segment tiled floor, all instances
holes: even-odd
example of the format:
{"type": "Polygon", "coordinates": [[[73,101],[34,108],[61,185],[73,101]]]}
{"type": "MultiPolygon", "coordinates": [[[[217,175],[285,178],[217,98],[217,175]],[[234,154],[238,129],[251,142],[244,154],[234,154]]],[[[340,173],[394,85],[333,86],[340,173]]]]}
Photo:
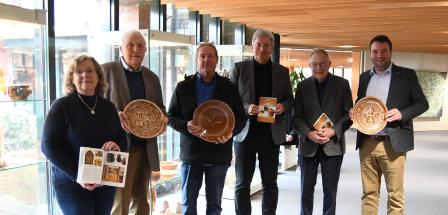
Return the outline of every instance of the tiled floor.
{"type": "MultiPolygon", "coordinates": [[[[415,149],[407,154],[406,168],[405,173],[405,215],[441,215],[448,214],[448,131],[433,131],[429,132],[415,132],[415,149]]],[[[337,214],[346,215],[356,215],[360,214],[361,181],[359,171],[359,164],[358,151],[354,150],[354,144],[355,132],[351,130],[346,133],[347,139],[347,151],[345,155],[342,167],[338,193],[337,214]]],[[[299,188],[299,174],[292,170],[280,173],[278,178],[279,192],[279,200],[277,214],[281,215],[298,214],[300,209],[299,198],[300,189],[299,188]]],[[[321,181],[319,177],[315,190],[314,214],[321,214],[322,210],[322,198],[323,200],[321,181]]],[[[261,193],[259,192],[252,196],[252,210],[254,215],[261,214],[261,193]]],[[[223,215],[234,215],[234,205],[232,200],[223,200],[223,215]]],[[[387,194],[384,185],[381,191],[380,208],[379,215],[386,214],[386,206],[387,194]]],[[[198,206],[199,210],[199,214],[206,214],[200,209],[204,209],[205,204],[198,206]]],[[[199,200],[200,203],[205,201],[202,195],[199,200]]]]}

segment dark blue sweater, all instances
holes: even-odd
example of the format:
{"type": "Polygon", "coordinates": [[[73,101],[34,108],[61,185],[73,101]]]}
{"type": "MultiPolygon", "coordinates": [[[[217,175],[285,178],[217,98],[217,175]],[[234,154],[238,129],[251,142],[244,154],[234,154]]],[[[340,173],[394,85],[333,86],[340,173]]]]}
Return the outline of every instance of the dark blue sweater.
{"type": "MultiPolygon", "coordinates": [[[[74,182],[76,181],[79,155],[79,150],[81,146],[97,148],[101,148],[104,143],[108,141],[115,141],[120,147],[121,151],[126,151],[126,144],[125,133],[122,128],[119,119],[116,108],[110,101],[98,96],[94,115],[90,114],[90,110],[85,106],[76,93],[74,93],[56,100],[52,105],[45,121],[41,147],[42,151],[52,163],[54,171],[59,171],[59,175],[63,175],[74,182]]],[[[95,96],[83,96],[84,101],[92,108],[95,102],[95,96]]],[[[52,172],[54,176],[56,172],[52,172]]]]}

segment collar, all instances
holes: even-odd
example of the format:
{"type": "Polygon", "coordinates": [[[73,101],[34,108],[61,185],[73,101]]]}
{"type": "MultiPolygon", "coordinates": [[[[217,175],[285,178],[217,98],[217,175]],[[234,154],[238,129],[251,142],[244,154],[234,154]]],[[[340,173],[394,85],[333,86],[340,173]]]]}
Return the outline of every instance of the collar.
{"type": "MultiPolygon", "coordinates": [[[[390,73],[391,73],[392,69],[392,67],[393,63],[391,62],[389,66],[385,71],[383,74],[384,75],[390,73]]],[[[375,75],[373,74],[378,75],[375,70],[375,67],[373,67],[370,71],[370,76],[371,76],[375,75]]]]}
{"type": "Polygon", "coordinates": [[[332,74],[329,72],[328,73],[328,74],[326,78],[321,82],[319,82],[319,80],[313,77],[315,83],[318,84],[322,84],[320,85],[325,84],[327,83],[329,79],[332,74]]]}
{"type": "Polygon", "coordinates": [[[199,73],[198,71],[196,74],[196,79],[200,81],[202,83],[207,85],[211,85],[216,83],[217,75],[217,73],[215,72],[213,77],[210,82],[210,83],[205,82],[202,78],[202,77],[199,73]]]}
{"type": "Polygon", "coordinates": [[[141,65],[137,70],[131,69],[133,68],[129,66],[126,62],[123,57],[120,57],[120,60],[121,64],[125,70],[131,71],[134,72],[140,72],[142,69],[141,65]]]}

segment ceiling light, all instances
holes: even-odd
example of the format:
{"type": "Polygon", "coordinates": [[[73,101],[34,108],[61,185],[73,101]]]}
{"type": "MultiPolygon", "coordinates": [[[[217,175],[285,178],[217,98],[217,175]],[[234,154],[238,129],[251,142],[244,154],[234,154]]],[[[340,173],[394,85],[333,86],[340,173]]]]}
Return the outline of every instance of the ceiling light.
{"type": "Polygon", "coordinates": [[[337,46],[340,48],[353,48],[358,46],[350,45],[343,45],[341,46],[337,46]]]}

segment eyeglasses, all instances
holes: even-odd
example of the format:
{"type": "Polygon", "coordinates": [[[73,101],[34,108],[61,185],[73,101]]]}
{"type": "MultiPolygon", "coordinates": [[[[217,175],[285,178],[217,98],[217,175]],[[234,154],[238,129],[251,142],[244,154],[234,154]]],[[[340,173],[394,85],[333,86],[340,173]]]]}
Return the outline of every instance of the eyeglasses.
{"type": "Polygon", "coordinates": [[[317,68],[319,65],[321,68],[329,66],[329,62],[328,61],[324,61],[322,62],[310,62],[310,66],[313,68],[317,68]]]}
{"type": "Polygon", "coordinates": [[[197,48],[195,49],[199,50],[199,48],[201,48],[203,46],[210,46],[214,48],[215,49],[216,49],[213,41],[203,41],[205,42],[200,42],[197,44],[197,48]]]}

